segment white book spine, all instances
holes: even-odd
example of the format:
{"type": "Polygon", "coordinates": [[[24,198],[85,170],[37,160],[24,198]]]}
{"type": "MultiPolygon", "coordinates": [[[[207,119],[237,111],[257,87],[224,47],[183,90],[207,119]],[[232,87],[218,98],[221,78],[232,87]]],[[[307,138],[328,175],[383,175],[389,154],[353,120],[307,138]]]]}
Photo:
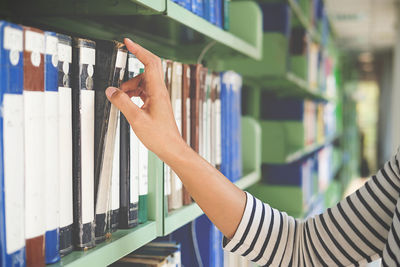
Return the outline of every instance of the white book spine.
{"type": "Polygon", "coordinates": [[[59,227],[59,153],[59,134],[58,130],[59,124],[59,104],[58,106],[59,97],[57,91],[46,91],[45,94],[45,159],[45,182],[46,188],[45,187],[46,196],[45,194],[46,212],[46,230],[53,230],[59,227]]]}
{"type": "Polygon", "coordinates": [[[73,222],[73,190],[72,177],[73,179],[72,170],[72,111],[71,88],[63,87],[59,87],[59,177],[60,181],[59,185],[60,191],[60,227],[65,227],[71,225],[73,222]]]}
{"type": "Polygon", "coordinates": [[[44,92],[36,91],[24,91],[24,97],[25,153],[25,168],[26,166],[25,181],[25,234],[27,239],[33,238],[44,234],[45,230],[45,187],[43,186],[45,183],[45,173],[44,166],[45,160],[44,145],[45,123],[44,108],[45,104],[44,97],[44,92]]]}
{"type": "Polygon", "coordinates": [[[112,176],[112,180],[111,185],[112,191],[111,210],[115,210],[119,209],[119,194],[120,182],[119,184],[120,178],[120,126],[120,112],[118,111],[117,123],[117,127],[115,139],[114,155],[113,160],[112,176]]]}
{"type": "Polygon", "coordinates": [[[81,90],[81,108],[80,112],[81,120],[81,169],[82,211],[82,223],[84,224],[89,223],[94,221],[94,127],[95,93],[93,90],[81,90]]]}
{"type": "Polygon", "coordinates": [[[111,105],[109,117],[108,127],[104,142],[104,146],[103,163],[101,168],[100,173],[96,205],[96,214],[103,214],[107,212],[111,207],[110,192],[112,172],[113,163],[113,159],[115,140],[116,129],[117,119],[117,114],[118,110],[112,103],[111,105]]]}
{"type": "Polygon", "coordinates": [[[3,99],[3,131],[4,161],[4,188],[6,236],[6,241],[7,253],[11,254],[25,246],[25,241],[24,194],[17,194],[14,192],[21,192],[25,186],[24,174],[25,176],[24,143],[24,100],[22,95],[12,94],[4,94],[3,99]]]}

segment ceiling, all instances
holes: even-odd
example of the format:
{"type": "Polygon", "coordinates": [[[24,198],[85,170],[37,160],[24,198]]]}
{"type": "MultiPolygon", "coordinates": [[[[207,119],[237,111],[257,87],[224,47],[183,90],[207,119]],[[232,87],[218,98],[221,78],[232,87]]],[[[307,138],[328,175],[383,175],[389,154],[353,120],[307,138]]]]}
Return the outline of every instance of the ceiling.
{"type": "Polygon", "coordinates": [[[348,50],[377,52],[378,51],[391,49],[395,41],[395,30],[397,21],[398,7],[397,0],[325,0],[327,11],[329,17],[334,31],[336,35],[336,40],[340,48],[348,50]]]}

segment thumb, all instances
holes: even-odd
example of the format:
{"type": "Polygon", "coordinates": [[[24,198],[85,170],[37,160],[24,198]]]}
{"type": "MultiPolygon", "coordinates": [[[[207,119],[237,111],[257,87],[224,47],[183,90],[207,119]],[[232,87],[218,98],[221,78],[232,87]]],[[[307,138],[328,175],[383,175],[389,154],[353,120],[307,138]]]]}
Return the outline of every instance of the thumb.
{"type": "Polygon", "coordinates": [[[115,87],[108,87],[105,92],[108,99],[108,100],[122,112],[128,121],[135,121],[136,118],[143,112],[137,105],[133,103],[129,96],[126,93],[119,89],[115,87]]]}

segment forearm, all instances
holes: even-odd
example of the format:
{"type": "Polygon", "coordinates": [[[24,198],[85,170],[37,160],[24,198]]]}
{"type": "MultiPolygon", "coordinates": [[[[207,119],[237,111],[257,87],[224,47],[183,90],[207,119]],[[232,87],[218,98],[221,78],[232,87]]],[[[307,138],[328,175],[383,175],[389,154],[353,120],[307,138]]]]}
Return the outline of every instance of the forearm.
{"type": "Polygon", "coordinates": [[[228,180],[226,177],[200,156],[182,141],[177,140],[173,149],[162,155],[162,159],[175,171],[192,197],[209,218],[227,238],[231,238],[234,234],[239,224],[243,214],[246,203],[246,197],[245,193],[228,180]]]}

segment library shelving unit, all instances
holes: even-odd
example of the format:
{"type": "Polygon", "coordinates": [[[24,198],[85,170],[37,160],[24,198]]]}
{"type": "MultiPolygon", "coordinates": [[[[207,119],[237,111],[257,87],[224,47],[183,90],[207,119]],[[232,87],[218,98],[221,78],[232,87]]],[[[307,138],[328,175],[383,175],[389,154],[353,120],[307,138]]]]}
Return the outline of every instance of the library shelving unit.
{"type": "MultiPolygon", "coordinates": [[[[289,46],[284,36],[279,34],[264,34],[262,27],[262,12],[255,1],[231,1],[229,6],[230,26],[229,31],[223,30],[183,8],[170,0],[115,0],[56,1],[46,0],[35,1],[25,0],[7,0],[0,2],[0,17],[14,22],[81,37],[120,40],[124,37],[128,37],[141,44],[159,56],[189,63],[198,62],[200,56],[207,52],[203,58],[211,69],[218,70],[232,69],[243,75],[245,85],[251,86],[254,93],[260,96],[262,90],[275,90],[283,96],[293,96],[321,101],[331,101],[324,94],[311,90],[306,80],[287,68],[285,64],[287,55],[281,53],[281,46],[289,46]]],[[[58,263],[52,266],[107,266],[157,237],[166,235],[203,214],[197,203],[185,206],[166,215],[164,199],[163,164],[153,153],[149,154],[149,171],[148,222],[130,230],[118,230],[105,242],[92,249],[80,252],[75,251],[65,257],[58,263]]],[[[259,122],[247,117],[242,119],[242,152],[244,176],[235,184],[240,188],[257,188],[256,184],[261,178],[261,128],[259,122]]],[[[315,42],[319,42],[321,38],[317,30],[312,26],[300,5],[294,0],[287,0],[294,14],[315,42]]],[[[328,139],[323,143],[318,143],[288,154],[284,161],[289,162],[315,150],[333,140],[328,139]]],[[[337,195],[337,187],[331,185],[327,191],[332,192],[331,203],[337,195]]],[[[279,190],[269,187],[267,193],[272,195],[283,196],[279,190]]],[[[290,196],[301,198],[298,191],[294,190],[290,196]]],[[[339,163],[334,170],[340,170],[339,163]]],[[[289,201],[286,197],[281,202],[289,201]]]]}

